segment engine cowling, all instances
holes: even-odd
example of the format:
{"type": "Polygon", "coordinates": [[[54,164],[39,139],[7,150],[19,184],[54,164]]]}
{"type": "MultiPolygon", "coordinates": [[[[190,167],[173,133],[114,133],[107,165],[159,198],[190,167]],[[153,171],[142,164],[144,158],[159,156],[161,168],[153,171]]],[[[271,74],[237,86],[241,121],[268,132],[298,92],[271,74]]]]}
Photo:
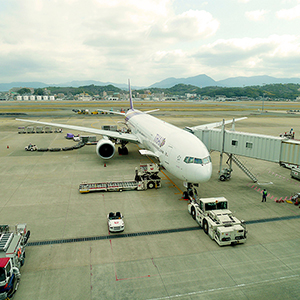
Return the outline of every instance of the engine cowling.
{"type": "Polygon", "coordinates": [[[111,140],[107,139],[103,139],[99,140],[96,147],[96,151],[97,155],[98,155],[103,159],[108,159],[112,158],[115,152],[115,146],[113,142],[111,140]]]}

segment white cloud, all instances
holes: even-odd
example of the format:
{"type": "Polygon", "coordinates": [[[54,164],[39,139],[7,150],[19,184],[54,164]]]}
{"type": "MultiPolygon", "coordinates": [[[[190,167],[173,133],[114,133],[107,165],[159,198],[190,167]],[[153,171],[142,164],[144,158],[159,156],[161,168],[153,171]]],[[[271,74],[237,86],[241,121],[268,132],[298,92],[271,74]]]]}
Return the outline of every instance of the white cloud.
{"type": "MultiPolygon", "coordinates": [[[[57,0],[49,1],[29,0],[25,1],[11,0],[0,15],[0,60],[10,61],[11,67],[10,76],[0,77],[0,81],[15,80],[16,77],[25,78],[29,80],[64,81],[72,77],[79,79],[89,77],[98,80],[119,81],[121,77],[127,78],[126,72],[133,72],[133,70],[143,70],[151,68],[149,61],[155,62],[156,53],[167,51],[170,46],[177,43],[199,39],[212,35],[217,31],[219,24],[210,13],[204,11],[192,10],[176,15],[172,8],[172,0],[88,0],[84,1],[74,0],[57,0]],[[22,60],[24,61],[21,68],[16,67],[22,60]]],[[[174,49],[170,52],[177,53],[174,49]]]]}
{"type": "Polygon", "coordinates": [[[283,9],[277,12],[276,14],[279,19],[294,20],[292,19],[300,18],[300,4],[290,9],[283,9]]]}
{"type": "MultiPolygon", "coordinates": [[[[34,80],[56,83],[72,80],[91,79],[103,81],[123,82],[130,76],[136,85],[146,85],[171,76],[190,76],[205,73],[210,76],[223,77],[239,72],[257,72],[266,67],[264,74],[274,75],[270,69],[274,61],[278,63],[276,71],[291,73],[291,67],[296,68],[300,56],[297,27],[285,29],[286,19],[297,16],[297,5],[293,16],[290,10],[280,10],[275,25],[272,18],[268,19],[268,27],[262,22],[250,23],[245,16],[246,9],[255,7],[255,1],[244,5],[236,1],[215,0],[214,5],[208,2],[203,11],[203,1],[190,1],[192,9],[186,10],[187,4],[179,0],[176,7],[174,0],[52,0],[0,1],[0,82],[34,80]],[[275,28],[281,28],[281,35],[273,35],[275,28]],[[223,11],[225,7],[230,13],[226,15],[223,11]],[[290,37],[283,34],[289,31],[290,37]]],[[[271,6],[268,11],[258,10],[248,11],[246,16],[254,20],[261,20],[269,14],[276,14],[271,6]]],[[[293,76],[300,73],[295,69],[293,76]]]]}
{"type": "Polygon", "coordinates": [[[266,10],[256,10],[254,11],[249,11],[245,13],[246,17],[251,20],[256,21],[264,20],[264,16],[268,13],[267,12],[266,10]]]}
{"type": "Polygon", "coordinates": [[[190,10],[186,12],[168,19],[164,24],[160,31],[166,35],[171,36],[177,39],[193,39],[206,37],[214,34],[217,30],[219,26],[219,22],[213,18],[211,14],[205,11],[200,11],[190,10]]]}
{"type": "Polygon", "coordinates": [[[204,68],[210,70],[212,76],[216,74],[215,78],[222,74],[232,74],[232,76],[237,76],[243,74],[247,74],[248,76],[260,74],[277,74],[284,77],[285,72],[290,72],[290,74],[300,74],[297,62],[300,56],[300,41],[299,37],[287,35],[280,36],[278,35],[272,35],[265,39],[259,38],[252,39],[250,38],[219,40],[215,42],[201,47],[198,51],[194,53],[195,64],[199,64],[204,68]]]}

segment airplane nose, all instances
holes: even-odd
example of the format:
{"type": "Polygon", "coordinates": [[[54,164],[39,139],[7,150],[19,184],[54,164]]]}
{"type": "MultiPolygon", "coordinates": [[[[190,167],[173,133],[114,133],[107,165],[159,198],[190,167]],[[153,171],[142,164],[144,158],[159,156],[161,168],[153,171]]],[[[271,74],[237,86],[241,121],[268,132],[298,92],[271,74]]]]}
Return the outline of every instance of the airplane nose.
{"type": "Polygon", "coordinates": [[[198,177],[199,179],[200,177],[200,182],[204,182],[208,181],[211,177],[212,173],[212,165],[213,164],[209,163],[205,165],[200,168],[197,173],[198,177]]]}

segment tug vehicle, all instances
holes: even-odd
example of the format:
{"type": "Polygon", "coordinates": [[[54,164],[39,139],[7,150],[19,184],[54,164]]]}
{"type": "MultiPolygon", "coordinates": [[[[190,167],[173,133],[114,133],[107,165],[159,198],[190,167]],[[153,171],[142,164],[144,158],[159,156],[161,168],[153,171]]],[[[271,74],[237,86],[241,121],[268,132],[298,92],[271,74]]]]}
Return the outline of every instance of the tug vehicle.
{"type": "Polygon", "coordinates": [[[197,222],[203,229],[205,233],[209,235],[211,239],[215,240],[219,246],[236,244],[245,243],[247,231],[246,226],[243,220],[241,221],[233,216],[232,212],[228,208],[228,200],[224,197],[217,197],[213,198],[200,198],[198,201],[193,199],[188,204],[188,211],[197,222]]]}
{"type": "Polygon", "coordinates": [[[21,274],[20,271],[21,266],[23,266],[25,258],[25,250],[28,240],[30,236],[30,232],[27,228],[26,224],[17,224],[14,230],[10,230],[9,225],[0,225],[0,299],[10,299],[14,294],[17,291],[20,281],[21,274]]]}
{"type": "Polygon", "coordinates": [[[117,213],[110,212],[107,216],[108,228],[110,232],[120,232],[124,231],[125,227],[125,226],[122,214],[119,212],[115,212],[117,213]]]}

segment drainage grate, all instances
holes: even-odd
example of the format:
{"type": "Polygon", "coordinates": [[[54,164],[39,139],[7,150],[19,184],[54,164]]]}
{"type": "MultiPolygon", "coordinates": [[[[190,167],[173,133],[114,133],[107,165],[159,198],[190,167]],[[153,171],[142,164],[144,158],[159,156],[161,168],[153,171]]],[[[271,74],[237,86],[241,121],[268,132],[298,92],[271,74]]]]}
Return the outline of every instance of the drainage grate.
{"type": "Polygon", "coordinates": [[[194,227],[180,228],[155,231],[142,232],[134,233],[123,234],[113,235],[100,236],[88,237],[69,239],[54,240],[48,241],[43,241],[31,242],[26,245],[28,246],[37,246],[46,245],[61,244],[68,243],[83,242],[97,240],[113,239],[131,237],[139,236],[152,235],[162,234],[169,233],[181,232],[197,230],[202,229],[198,226],[194,227]]]}
{"type": "MultiPolygon", "coordinates": [[[[28,246],[36,246],[49,245],[58,244],[71,243],[91,241],[110,239],[114,239],[131,237],[151,235],[156,235],[161,234],[181,232],[192,231],[201,229],[201,227],[197,226],[196,227],[192,227],[178,228],[155,231],[151,231],[134,233],[123,234],[111,235],[100,236],[88,237],[79,238],[63,239],[57,240],[43,241],[31,242],[26,245],[28,246]]],[[[300,219],[300,215],[294,215],[292,216],[288,216],[272,218],[246,221],[246,225],[261,223],[281,221],[296,219],[300,219]]]]}
{"type": "Polygon", "coordinates": [[[253,220],[247,221],[244,223],[249,224],[264,223],[269,222],[282,221],[295,219],[299,219],[300,217],[300,215],[295,215],[291,216],[277,217],[265,219],[253,220]]]}

